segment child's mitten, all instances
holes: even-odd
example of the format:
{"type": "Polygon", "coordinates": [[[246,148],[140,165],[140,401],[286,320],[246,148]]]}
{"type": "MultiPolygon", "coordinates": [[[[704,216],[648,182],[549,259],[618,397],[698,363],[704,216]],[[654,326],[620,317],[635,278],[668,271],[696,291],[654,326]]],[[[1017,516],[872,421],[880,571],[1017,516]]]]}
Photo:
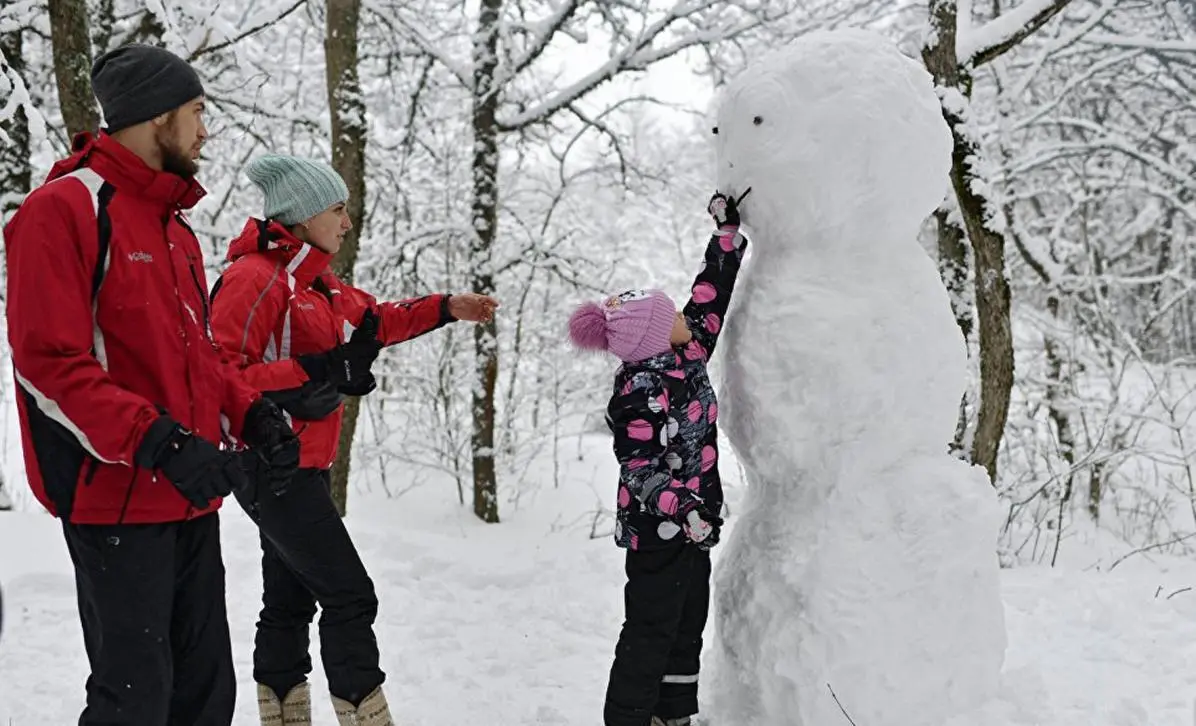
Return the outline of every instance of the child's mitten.
{"type": "Polygon", "coordinates": [[[710,536],[714,528],[712,524],[703,519],[698,510],[694,509],[689,512],[686,517],[686,521],[683,527],[685,533],[688,539],[695,543],[702,543],[710,536]]]}

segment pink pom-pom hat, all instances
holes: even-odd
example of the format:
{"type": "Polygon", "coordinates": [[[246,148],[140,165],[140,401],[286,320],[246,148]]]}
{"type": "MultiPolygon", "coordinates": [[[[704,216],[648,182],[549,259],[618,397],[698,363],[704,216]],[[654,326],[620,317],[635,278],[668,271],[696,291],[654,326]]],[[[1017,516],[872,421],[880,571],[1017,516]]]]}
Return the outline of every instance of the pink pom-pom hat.
{"type": "Polygon", "coordinates": [[[589,350],[606,350],[625,362],[634,362],[646,359],[667,351],[671,348],[671,334],[677,314],[675,303],[661,290],[631,290],[610,297],[601,303],[589,302],[580,305],[569,318],[569,336],[576,347],[589,350]]]}

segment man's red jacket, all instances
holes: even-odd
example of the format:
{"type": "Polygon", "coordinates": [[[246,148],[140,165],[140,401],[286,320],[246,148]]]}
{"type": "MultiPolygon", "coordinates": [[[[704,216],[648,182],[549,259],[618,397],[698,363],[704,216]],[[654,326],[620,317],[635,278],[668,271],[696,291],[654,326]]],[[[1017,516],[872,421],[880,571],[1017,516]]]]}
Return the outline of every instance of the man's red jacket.
{"type": "Polygon", "coordinates": [[[83,135],[76,139],[74,155],[55,164],[45,183],[27,197],[4,230],[7,259],[7,323],[18,391],[18,405],[27,478],[36,497],[54,515],[78,524],[151,523],[185,520],[218,508],[219,499],[206,510],[196,511],[159,472],[136,467],[133,457],[148,427],[163,411],[199,436],[214,442],[238,435],[247,409],[259,396],[226,358],[211,336],[207,289],[200,247],[183,214],[205,194],[197,183],[152,168],[111,137],[83,135]]]}

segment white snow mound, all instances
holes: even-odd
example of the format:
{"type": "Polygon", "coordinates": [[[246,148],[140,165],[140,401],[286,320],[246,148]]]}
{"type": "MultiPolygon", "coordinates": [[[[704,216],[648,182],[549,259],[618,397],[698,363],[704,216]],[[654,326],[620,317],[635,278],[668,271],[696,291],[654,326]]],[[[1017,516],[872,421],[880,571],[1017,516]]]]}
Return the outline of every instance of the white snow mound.
{"type": "Polygon", "coordinates": [[[715,642],[710,654],[713,722],[749,726],[831,726],[848,721],[867,726],[939,726],[952,716],[974,710],[996,694],[1006,643],[996,547],[1000,512],[985,473],[947,455],[965,385],[966,349],[935,265],[916,243],[919,227],[947,193],[952,140],[929,74],[880,35],[855,30],[813,33],[759,59],[727,88],[717,114],[718,189],[737,196],[751,188],[741,210],[752,248],[727,322],[723,400],[727,433],[747,473],[748,491],[715,572],[715,642]]]}

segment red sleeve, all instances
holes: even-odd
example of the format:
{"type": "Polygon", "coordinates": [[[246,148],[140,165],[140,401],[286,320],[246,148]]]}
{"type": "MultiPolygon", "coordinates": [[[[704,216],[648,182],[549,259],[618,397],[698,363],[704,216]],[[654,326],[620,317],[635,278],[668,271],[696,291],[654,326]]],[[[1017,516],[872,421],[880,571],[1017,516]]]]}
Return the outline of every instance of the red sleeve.
{"type": "Polygon", "coordinates": [[[92,309],[92,281],[98,255],[97,227],[85,188],[69,180],[57,182],[55,192],[31,195],[4,231],[7,254],[7,312],[9,340],[18,385],[32,398],[43,413],[69,430],[89,453],[104,462],[131,465],[143,435],[160,414],[148,400],[117,385],[93,354],[94,324],[92,309]]]}
{"type": "Polygon", "coordinates": [[[374,297],[355,287],[336,281],[337,290],[342,296],[342,302],[346,320],[355,327],[360,324],[362,316],[367,308],[372,308],[380,319],[379,340],[387,346],[410,340],[442,327],[453,320],[448,311],[448,295],[436,294],[392,302],[377,303],[374,297]]]}
{"type": "Polygon", "coordinates": [[[255,269],[247,262],[233,264],[222,276],[221,286],[212,302],[212,323],[215,340],[225,351],[228,360],[239,369],[244,382],[258,391],[274,391],[298,388],[308,381],[307,375],[294,359],[266,360],[273,333],[286,311],[287,297],[285,289],[273,275],[255,269]]]}

